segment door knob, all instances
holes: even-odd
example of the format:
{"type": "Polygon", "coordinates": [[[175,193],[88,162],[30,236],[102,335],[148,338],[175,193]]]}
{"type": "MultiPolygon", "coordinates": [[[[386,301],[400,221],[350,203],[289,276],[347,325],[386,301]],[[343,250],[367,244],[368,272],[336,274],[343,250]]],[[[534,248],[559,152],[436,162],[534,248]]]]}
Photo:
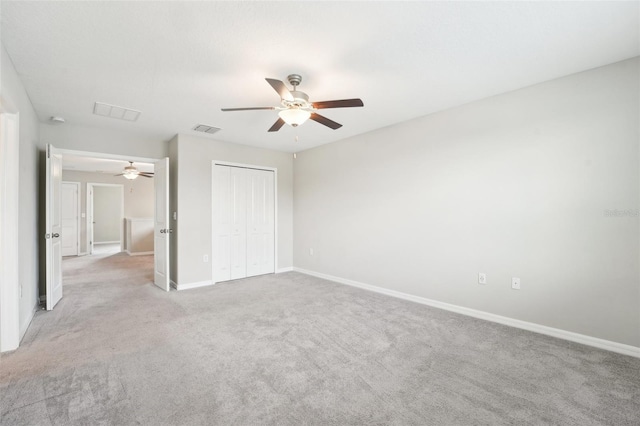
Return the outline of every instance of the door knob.
{"type": "Polygon", "coordinates": [[[165,229],[161,229],[160,232],[161,233],[165,233],[166,230],[165,229]]]}
{"type": "Polygon", "coordinates": [[[60,235],[59,233],[53,233],[52,236],[53,238],[57,238],[61,236],[60,235]]]}

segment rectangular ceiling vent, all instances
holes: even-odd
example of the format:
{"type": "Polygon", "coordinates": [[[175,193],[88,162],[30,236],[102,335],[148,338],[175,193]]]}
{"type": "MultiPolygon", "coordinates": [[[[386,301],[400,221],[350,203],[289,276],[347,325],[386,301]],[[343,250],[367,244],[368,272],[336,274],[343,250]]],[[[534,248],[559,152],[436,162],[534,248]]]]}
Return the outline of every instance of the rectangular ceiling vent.
{"type": "Polygon", "coordinates": [[[193,129],[195,131],[207,133],[212,134],[222,129],[211,126],[201,124],[197,124],[193,129]]]}
{"type": "Polygon", "coordinates": [[[141,111],[131,109],[108,104],[99,102],[95,102],[94,109],[93,113],[97,115],[134,122],[140,117],[141,111]]]}

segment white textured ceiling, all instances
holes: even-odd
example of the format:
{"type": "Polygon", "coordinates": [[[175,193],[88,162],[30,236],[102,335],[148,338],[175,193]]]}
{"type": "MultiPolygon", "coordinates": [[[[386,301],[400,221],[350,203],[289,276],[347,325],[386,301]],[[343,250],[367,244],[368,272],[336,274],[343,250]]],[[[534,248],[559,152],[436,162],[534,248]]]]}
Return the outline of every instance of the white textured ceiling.
{"type": "Polygon", "coordinates": [[[143,131],[167,140],[177,133],[191,133],[214,139],[287,151],[298,151],[476,100],[639,55],[639,2],[187,2],[2,2],[2,39],[42,122],[55,115],[64,116],[68,123],[143,131]],[[279,97],[263,78],[285,79],[292,72],[304,76],[300,88],[315,101],[361,97],[366,107],[326,110],[321,113],[345,126],[335,131],[311,121],[296,129],[286,126],[278,133],[266,133],[277,117],[275,111],[221,112],[220,107],[277,106],[279,97]],[[92,115],[95,100],[143,111],[138,121],[133,123],[92,115]],[[223,128],[213,136],[190,131],[197,123],[223,128]]]}

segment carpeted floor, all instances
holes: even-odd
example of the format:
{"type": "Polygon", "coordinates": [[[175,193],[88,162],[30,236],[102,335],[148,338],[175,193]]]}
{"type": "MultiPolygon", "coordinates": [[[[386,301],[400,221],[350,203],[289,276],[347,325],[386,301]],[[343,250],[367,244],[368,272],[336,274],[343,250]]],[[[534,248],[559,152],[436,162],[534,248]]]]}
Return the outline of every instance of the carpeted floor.
{"type": "Polygon", "coordinates": [[[53,312],[38,312],[19,350],[0,357],[0,423],[4,425],[482,425],[640,425],[640,360],[399,300],[295,273],[256,277],[188,291],[164,293],[152,285],[152,257],[120,254],[67,259],[64,263],[64,297],[53,312]]]}

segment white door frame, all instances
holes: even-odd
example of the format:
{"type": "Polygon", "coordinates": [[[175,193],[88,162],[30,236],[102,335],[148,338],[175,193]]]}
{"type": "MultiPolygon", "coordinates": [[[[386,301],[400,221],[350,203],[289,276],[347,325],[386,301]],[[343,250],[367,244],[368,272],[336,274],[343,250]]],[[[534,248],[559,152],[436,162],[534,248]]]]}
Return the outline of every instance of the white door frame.
{"type": "MultiPolygon", "coordinates": [[[[211,177],[212,181],[211,188],[213,192],[214,184],[214,175],[213,170],[216,165],[262,170],[274,172],[274,272],[278,272],[278,190],[277,192],[278,175],[277,168],[264,166],[238,163],[218,160],[213,160],[211,168],[211,177]]],[[[212,226],[211,230],[212,256],[213,254],[213,243],[215,240],[215,229],[213,221],[213,214],[215,207],[213,204],[214,198],[212,194],[211,201],[211,214],[212,212],[211,221],[212,226]]],[[[211,258],[211,271],[212,283],[215,284],[215,277],[214,264],[215,260],[211,258]]]]}
{"type": "Polygon", "coordinates": [[[81,183],[76,181],[62,181],[62,184],[72,184],[76,185],[77,189],[77,217],[76,221],[77,231],[77,256],[81,255],[80,247],[81,239],[81,183]]]}
{"type": "Polygon", "coordinates": [[[0,239],[0,352],[14,350],[19,346],[20,338],[20,304],[19,269],[18,265],[19,239],[18,231],[19,227],[19,137],[19,112],[12,113],[3,102],[0,106],[0,235],[3,235],[0,239]]]}
{"type": "Polygon", "coordinates": [[[93,247],[95,242],[93,238],[94,231],[93,222],[94,211],[93,200],[93,191],[94,187],[116,187],[120,188],[120,212],[119,221],[120,225],[119,229],[120,241],[120,252],[124,251],[124,184],[91,183],[87,182],[87,240],[88,246],[87,246],[89,255],[93,254],[93,247]]]}

